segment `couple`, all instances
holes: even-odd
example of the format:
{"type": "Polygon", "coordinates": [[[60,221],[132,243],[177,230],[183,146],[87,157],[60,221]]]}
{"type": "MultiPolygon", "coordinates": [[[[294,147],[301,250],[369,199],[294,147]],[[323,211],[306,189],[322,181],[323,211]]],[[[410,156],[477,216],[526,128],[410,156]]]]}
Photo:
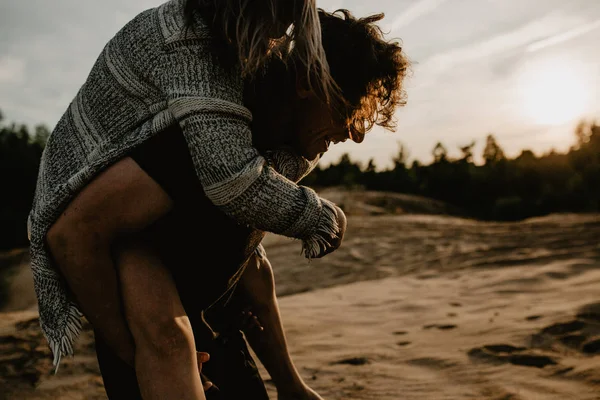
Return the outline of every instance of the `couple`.
{"type": "MultiPolygon", "coordinates": [[[[144,99],[152,98],[152,90],[161,90],[151,85],[131,84],[134,66],[117,62],[126,59],[118,42],[108,43],[86,86],[127,85],[128,91],[117,97],[104,96],[96,105],[106,107],[105,101],[127,104],[134,115],[117,111],[99,123],[89,111],[93,98],[85,98],[85,87],[51,136],[45,153],[31,216],[32,261],[43,329],[59,361],[61,354],[70,354],[81,309],[96,330],[98,357],[109,398],[268,398],[240,329],[274,380],[280,398],[320,399],[301,379],[288,354],[278,310],[271,267],[260,244],[265,230],[303,239],[307,256],[318,257],[335,250],[342,243],[346,219],[340,209],[296,183],[312,169],[329,144],[350,139],[359,142],[374,124],[389,127],[395,107],[403,102],[402,81],[409,65],[397,44],[385,42],[375,23],[380,16],[356,20],[347,12],[318,14],[322,38],[319,38],[328,60],[327,72],[321,67],[309,68],[305,48],[310,40],[300,40],[311,13],[294,2],[289,16],[280,8],[275,13],[257,11],[257,15],[280,15],[286,29],[289,21],[295,23],[296,44],[285,58],[278,51],[269,51],[261,70],[266,72],[239,75],[245,77],[239,99],[226,78],[232,52],[224,51],[228,38],[237,38],[236,52],[242,48],[244,35],[239,35],[240,19],[234,27],[217,18],[199,19],[199,12],[211,9],[187,8],[191,1],[175,0],[143,13],[123,30],[133,35],[148,33],[147,23],[159,27],[164,48],[159,60],[167,64],[157,67],[170,88],[167,112],[152,112],[163,106],[144,99]],[[207,68],[181,61],[209,37],[210,30],[188,29],[184,21],[196,21],[192,28],[211,24],[235,33],[209,41],[222,44],[204,58],[211,60],[207,68]],[[252,151],[234,131],[250,121],[242,102],[252,113],[251,143],[261,157],[249,156],[249,167],[236,171],[229,162],[240,157],[234,151],[252,151]],[[105,130],[109,137],[131,131],[135,134],[120,140],[126,152],[110,148],[92,135],[78,136],[76,130],[105,130]],[[57,161],[55,148],[87,149],[83,166],[70,166],[79,159],[57,161]],[[61,175],[52,168],[69,168],[80,171],[48,192],[46,174],[61,175]],[[45,215],[44,194],[62,200],[60,215],[45,215]],[[201,91],[214,97],[192,97],[186,89],[191,75],[200,80],[201,91]],[[138,124],[145,112],[154,115],[142,129],[123,129],[138,124]],[[244,311],[258,318],[258,324],[243,324],[240,317],[244,311]],[[198,139],[203,131],[219,132],[218,136],[198,139]],[[329,75],[336,88],[327,93],[329,75]],[[215,85],[199,77],[207,72],[215,85]],[[214,168],[199,169],[203,161],[214,168]],[[107,71],[115,82],[106,82],[107,71]],[[56,269],[43,268],[54,262],[56,269]],[[68,287],[66,294],[57,285],[68,287]]],[[[244,53],[245,66],[251,65],[253,50],[244,53]]]]}

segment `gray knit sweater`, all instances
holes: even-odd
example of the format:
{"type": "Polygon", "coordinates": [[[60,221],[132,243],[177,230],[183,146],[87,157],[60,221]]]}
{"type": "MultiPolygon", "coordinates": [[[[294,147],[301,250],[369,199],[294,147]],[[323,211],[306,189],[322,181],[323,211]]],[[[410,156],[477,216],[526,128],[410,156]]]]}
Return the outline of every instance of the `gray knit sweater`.
{"type": "MultiPolygon", "coordinates": [[[[99,172],[128,154],[132,149],[175,122],[181,124],[198,176],[208,198],[225,213],[240,223],[262,230],[304,240],[303,248],[308,257],[316,255],[320,247],[338,230],[336,216],[332,204],[318,197],[313,190],[301,186],[277,172],[253,147],[249,125],[252,115],[242,104],[243,84],[239,71],[232,72],[222,68],[209,49],[210,32],[199,18],[195,21],[196,29],[184,29],[183,0],[171,0],[161,6],[142,12],[111,39],[92,68],[88,78],[52,132],[42,157],[35,196],[28,222],[30,237],[31,261],[42,329],[54,353],[54,362],[57,366],[61,356],[73,353],[73,344],[80,328],[80,313],[51,259],[45,243],[46,232],[75,195],[99,172]]],[[[306,173],[312,166],[298,162],[289,176],[295,180],[306,173]]],[[[279,154],[272,162],[281,164],[286,156],[279,154]]]]}

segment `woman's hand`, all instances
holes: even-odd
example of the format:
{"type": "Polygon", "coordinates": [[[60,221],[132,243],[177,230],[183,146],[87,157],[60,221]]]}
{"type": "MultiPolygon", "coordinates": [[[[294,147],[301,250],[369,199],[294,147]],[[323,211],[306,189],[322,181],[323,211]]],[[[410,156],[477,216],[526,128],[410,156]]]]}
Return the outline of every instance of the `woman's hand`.
{"type": "Polygon", "coordinates": [[[341,246],[346,231],[347,225],[347,219],[342,209],[335,205],[334,204],[334,208],[336,213],[339,229],[337,236],[329,240],[329,246],[326,248],[318,255],[314,258],[320,258],[326,255],[331,253],[336,250],[341,246]]]}
{"type": "Polygon", "coordinates": [[[347,225],[347,219],[343,211],[340,207],[336,206],[335,207],[338,221],[339,231],[336,238],[332,239],[331,245],[333,249],[332,251],[336,250],[340,247],[344,237],[346,231],[347,225]]]}

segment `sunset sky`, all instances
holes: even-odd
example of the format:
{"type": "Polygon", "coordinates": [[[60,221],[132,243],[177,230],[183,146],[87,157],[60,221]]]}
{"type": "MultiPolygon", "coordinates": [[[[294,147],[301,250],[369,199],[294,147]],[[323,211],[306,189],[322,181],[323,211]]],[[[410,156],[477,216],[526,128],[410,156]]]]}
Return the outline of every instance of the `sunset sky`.
{"type": "MultiPolygon", "coordinates": [[[[347,8],[359,17],[384,11],[386,16],[381,25],[389,39],[401,39],[406,53],[414,63],[413,74],[407,82],[408,104],[397,112],[398,128],[395,134],[376,129],[360,145],[348,143],[333,146],[323,160],[324,164],[337,160],[343,152],[349,152],[354,159],[364,161],[374,158],[379,166],[385,167],[397,150],[399,140],[410,149],[410,157],[429,163],[431,150],[438,141],[444,142],[452,154],[457,154],[457,147],[477,139],[476,153],[480,153],[486,134],[494,133],[509,155],[514,156],[525,147],[540,153],[553,148],[563,150],[573,143],[573,125],[583,117],[600,118],[600,1],[596,0],[386,0],[317,0],[317,4],[327,10],[347,8]]],[[[8,120],[31,125],[39,123],[54,126],[85,79],[105,43],[130,19],[142,10],[161,4],[161,0],[107,0],[100,2],[73,0],[0,0],[0,108],[8,120]]]]}

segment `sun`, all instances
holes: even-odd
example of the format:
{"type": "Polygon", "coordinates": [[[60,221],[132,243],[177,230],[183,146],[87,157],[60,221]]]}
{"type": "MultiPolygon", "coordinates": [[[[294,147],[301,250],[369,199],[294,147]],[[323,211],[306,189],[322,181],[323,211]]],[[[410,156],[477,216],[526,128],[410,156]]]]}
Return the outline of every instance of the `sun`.
{"type": "Polygon", "coordinates": [[[574,63],[555,60],[531,64],[520,73],[519,88],[524,114],[535,123],[546,125],[559,125],[577,120],[583,116],[588,108],[591,95],[590,90],[586,85],[586,74],[574,63]]]}

